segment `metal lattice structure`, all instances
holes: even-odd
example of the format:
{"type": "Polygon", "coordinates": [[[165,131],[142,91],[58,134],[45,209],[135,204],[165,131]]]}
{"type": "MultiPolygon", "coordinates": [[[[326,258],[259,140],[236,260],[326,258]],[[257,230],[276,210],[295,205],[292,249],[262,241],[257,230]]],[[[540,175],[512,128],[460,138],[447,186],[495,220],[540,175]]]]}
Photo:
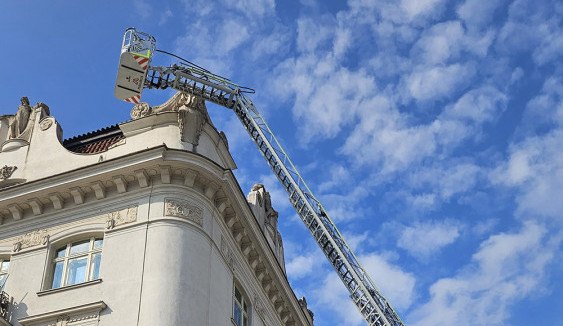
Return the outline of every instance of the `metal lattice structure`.
{"type": "Polygon", "coordinates": [[[198,67],[176,64],[169,67],[148,67],[144,87],[160,89],[172,88],[201,98],[205,100],[233,110],[243,125],[287,193],[291,203],[349,292],[352,300],[370,326],[403,326],[402,321],[374,284],[320,203],[315,197],[251,100],[243,94],[245,89],[227,80],[198,67]]]}

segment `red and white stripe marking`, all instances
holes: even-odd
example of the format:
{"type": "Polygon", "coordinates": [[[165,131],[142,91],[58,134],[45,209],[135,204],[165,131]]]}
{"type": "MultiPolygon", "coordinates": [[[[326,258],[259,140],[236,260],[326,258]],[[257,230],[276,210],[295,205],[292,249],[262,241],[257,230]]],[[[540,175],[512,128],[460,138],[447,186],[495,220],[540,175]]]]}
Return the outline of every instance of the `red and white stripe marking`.
{"type": "Polygon", "coordinates": [[[130,102],[135,104],[139,104],[141,96],[142,95],[138,95],[125,99],[125,101],[130,102]]]}
{"type": "Polygon", "coordinates": [[[134,58],[139,65],[140,65],[143,70],[147,70],[148,64],[148,58],[141,57],[139,56],[134,56],[134,58]]]}

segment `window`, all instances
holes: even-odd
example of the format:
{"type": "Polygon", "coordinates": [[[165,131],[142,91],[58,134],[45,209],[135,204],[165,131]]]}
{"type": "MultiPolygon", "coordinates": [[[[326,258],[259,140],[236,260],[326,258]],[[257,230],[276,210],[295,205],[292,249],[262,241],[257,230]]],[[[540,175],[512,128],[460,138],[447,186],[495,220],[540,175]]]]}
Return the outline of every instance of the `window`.
{"type": "Polygon", "coordinates": [[[233,311],[233,319],[236,325],[241,326],[249,326],[248,320],[249,308],[247,299],[243,295],[239,289],[237,285],[235,285],[234,288],[233,311]]]}
{"type": "Polygon", "coordinates": [[[8,271],[10,264],[10,260],[8,259],[0,259],[0,291],[4,291],[4,287],[8,277],[8,271]]]}
{"type": "Polygon", "coordinates": [[[56,251],[53,263],[53,273],[52,288],[57,288],[61,287],[98,279],[99,277],[99,272],[103,239],[95,238],[67,244],[56,251]]]}

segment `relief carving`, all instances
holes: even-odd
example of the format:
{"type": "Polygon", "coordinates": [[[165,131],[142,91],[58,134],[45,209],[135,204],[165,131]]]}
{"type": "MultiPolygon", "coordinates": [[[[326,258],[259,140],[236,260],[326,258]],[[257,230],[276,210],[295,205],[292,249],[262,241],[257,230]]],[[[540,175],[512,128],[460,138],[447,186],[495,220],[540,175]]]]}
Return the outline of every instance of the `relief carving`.
{"type": "Polygon", "coordinates": [[[131,112],[131,116],[134,120],[154,114],[165,112],[178,112],[178,124],[182,141],[190,143],[197,147],[200,136],[206,123],[213,125],[207,111],[204,100],[194,95],[178,92],[166,102],[157,106],[151,107],[146,103],[142,102],[134,106],[131,112]]]}
{"type": "Polygon", "coordinates": [[[165,206],[165,215],[178,217],[185,218],[194,222],[203,227],[203,209],[190,203],[186,201],[173,199],[166,199],[165,206]]]}
{"type": "Polygon", "coordinates": [[[17,168],[16,166],[8,166],[6,165],[0,169],[0,180],[4,180],[10,178],[13,173],[17,168]]]}
{"type": "Polygon", "coordinates": [[[49,129],[52,125],[53,123],[52,119],[46,119],[40,122],[40,129],[41,131],[45,131],[49,129]]]}
{"type": "Polygon", "coordinates": [[[133,222],[137,220],[137,216],[138,206],[136,205],[131,207],[117,211],[111,212],[107,214],[106,225],[106,229],[112,229],[117,226],[133,222]]]}
{"type": "Polygon", "coordinates": [[[259,316],[263,318],[264,316],[264,306],[262,302],[259,298],[258,293],[255,292],[253,298],[255,311],[257,312],[259,316]]]}
{"type": "Polygon", "coordinates": [[[144,102],[142,102],[134,106],[130,114],[132,119],[135,120],[149,115],[152,114],[152,110],[148,103],[144,102]]]}
{"type": "Polygon", "coordinates": [[[226,262],[230,269],[234,272],[235,268],[235,263],[234,256],[232,252],[228,247],[226,241],[222,235],[221,236],[221,251],[225,258],[226,262]]]}
{"type": "Polygon", "coordinates": [[[13,251],[16,252],[20,251],[20,250],[40,245],[46,245],[49,240],[49,235],[47,229],[39,230],[27,233],[17,239],[19,240],[13,244],[13,251]]]}

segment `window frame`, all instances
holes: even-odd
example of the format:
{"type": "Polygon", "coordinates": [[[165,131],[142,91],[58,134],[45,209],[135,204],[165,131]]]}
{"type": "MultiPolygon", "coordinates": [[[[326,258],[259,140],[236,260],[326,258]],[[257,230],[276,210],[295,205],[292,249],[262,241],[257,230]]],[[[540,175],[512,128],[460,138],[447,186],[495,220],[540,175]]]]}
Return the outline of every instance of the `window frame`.
{"type": "Polygon", "coordinates": [[[239,326],[250,326],[250,303],[241,287],[235,283],[233,287],[233,291],[232,295],[233,299],[232,310],[232,316],[233,324],[239,326]],[[241,313],[241,319],[240,321],[236,319],[235,310],[237,306],[241,313]],[[237,291],[240,296],[240,301],[237,297],[237,291]]]}
{"type": "Polygon", "coordinates": [[[54,249],[50,263],[51,271],[49,281],[50,281],[48,289],[57,289],[80,284],[100,279],[100,275],[99,270],[101,262],[101,257],[103,249],[103,236],[91,236],[87,238],[83,238],[75,239],[55,248],[54,249]],[[84,275],[82,281],[69,284],[69,261],[86,258],[86,263],[84,275]],[[71,253],[72,247],[88,242],[88,249],[84,251],[80,251],[76,253],[71,253]],[[94,255],[100,254],[99,260],[97,263],[97,270],[93,269],[94,255]],[[59,278],[57,276],[57,264],[62,262],[62,270],[59,278]],[[98,240],[102,240],[100,244],[97,248],[95,245],[98,240]],[[58,257],[58,254],[64,249],[64,254],[58,257]]]}
{"type": "Polygon", "coordinates": [[[9,258],[0,258],[0,292],[4,290],[6,282],[9,276],[9,270],[11,263],[11,257],[7,257],[9,258]],[[8,267],[5,270],[1,268],[6,262],[8,263],[8,267]],[[6,276],[3,278],[4,274],[6,276]]]}

